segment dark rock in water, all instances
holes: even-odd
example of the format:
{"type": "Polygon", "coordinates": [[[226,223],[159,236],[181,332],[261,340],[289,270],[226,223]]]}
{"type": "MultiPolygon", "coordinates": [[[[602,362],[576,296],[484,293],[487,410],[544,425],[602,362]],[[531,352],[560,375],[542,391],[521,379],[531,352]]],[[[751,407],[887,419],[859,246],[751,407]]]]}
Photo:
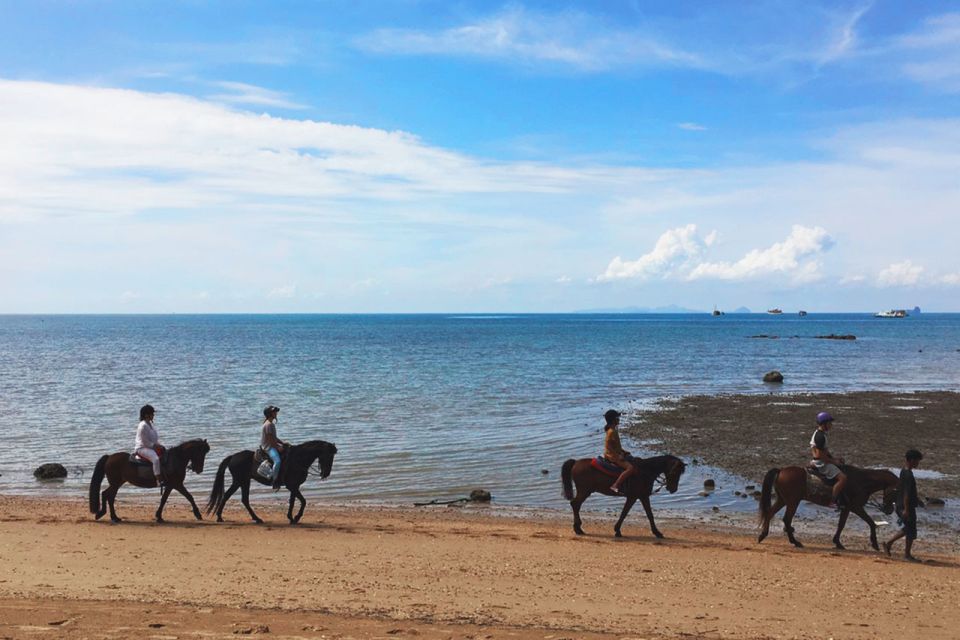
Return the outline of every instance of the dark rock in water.
{"type": "Polygon", "coordinates": [[[763,382],[768,383],[783,383],[784,377],[781,372],[775,370],[767,373],[763,376],[763,382]]]}
{"type": "Polygon", "coordinates": [[[549,474],[549,470],[547,469],[541,469],[541,474],[543,475],[547,475],[549,474]]]}
{"type": "Polygon", "coordinates": [[[856,336],[851,334],[830,334],[824,335],[815,336],[816,339],[843,340],[856,340],[856,336]]]}
{"type": "Polygon", "coordinates": [[[750,494],[754,499],[759,500],[761,496],[761,492],[756,490],[755,490],[750,494]]]}
{"type": "Polygon", "coordinates": [[[929,507],[937,507],[937,508],[945,506],[945,500],[938,498],[926,498],[926,506],[929,507]]]}
{"type": "Polygon", "coordinates": [[[734,490],[734,495],[739,496],[743,495],[742,494],[739,490],[735,491],[734,490]]]}
{"type": "Polygon", "coordinates": [[[746,486],[745,487],[745,491],[750,492],[755,490],[755,486],[753,485],[748,485],[746,486]]]}
{"type": "Polygon", "coordinates": [[[721,509],[717,506],[713,506],[712,509],[713,512],[719,512],[720,510],[721,509]]]}
{"type": "Polygon", "coordinates": [[[779,339],[778,335],[759,334],[757,335],[750,336],[751,339],[779,339]]]}
{"type": "Polygon", "coordinates": [[[715,482],[712,478],[708,478],[704,480],[703,485],[705,489],[709,489],[711,490],[715,488],[715,482]]]}
{"type": "Polygon", "coordinates": [[[66,478],[68,475],[67,469],[62,465],[58,463],[48,463],[39,466],[33,473],[34,477],[40,480],[66,478]]]}
{"type": "Polygon", "coordinates": [[[712,494],[708,491],[702,491],[698,493],[698,496],[703,497],[707,497],[711,495],[712,494]]]}
{"type": "Polygon", "coordinates": [[[482,489],[473,489],[470,494],[470,500],[474,502],[491,502],[492,497],[489,491],[482,489]]]}
{"type": "MultiPolygon", "coordinates": [[[[699,460],[695,458],[693,458],[691,462],[694,466],[695,465],[699,464],[699,460]]],[[[960,349],[957,350],[960,351],[960,349]]]]}

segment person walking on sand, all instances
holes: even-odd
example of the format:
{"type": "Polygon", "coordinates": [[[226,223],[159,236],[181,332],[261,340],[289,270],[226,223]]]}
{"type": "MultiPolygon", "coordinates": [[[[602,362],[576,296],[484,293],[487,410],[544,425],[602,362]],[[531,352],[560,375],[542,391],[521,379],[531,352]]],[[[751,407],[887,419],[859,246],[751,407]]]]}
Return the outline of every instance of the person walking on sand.
{"type": "Polygon", "coordinates": [[[609,489],[615,493],[620,493],[620,486],[630,477],[636,474],[637,469],[629,460],[630,453],[623,449],[617,428],[620,422],[621,412],[611,409],[604,414],[605,422],[605,437],[604,458],[620,467],[624,470],[609,489]]]}
{"type": "Polygon", "coordinates": [[[150,461],[158,486],[164,486],[160,462],[160,455],[164,449],[160,443],[157,431],[153,424],[155,409],[151,405],[147,404],[140,408],[140,421],[137,428],[134,452],[141,458],[150,461]]]}
{"type": "Polygon", "coordinates": [[[827,447],[827,432],[831,429],[834,419],[830,413],[824,411],[817,414],[816,421],[818,426],[811,439],[810,443],[813,459],[811,463],[818,470],[821,475],[829,480],[834,480],[832,491],[833,500],[837,507],[843,509],[847,505],[843,492],[847,479],[847,475],[840,470],[839,465],[844,464],[844,460],[833,456],[827,447]]]}
{"type": "Polygon", "coordinates": [[[272,472],[273,488],[275,491],[279,490],[281,482],[280,483],[281,454],[284,449],[284,443],[277,438],[277,420],[280,409],[274,405],[269,405],[263,409],[264,421],[262,426],[260,447],[270,458],[272,462],[272,472]]]}
{"type": "Polygon", "coordinates": [[[917,536],[917,517],[916,510],[917,506],[923,506],[918,497],[916,484],[913,472],[918,467],[923,456],[919,450],[911,449],[905,453],[905,467],[901,470],[896,503],[896,509],[901,530],[883,544],[886,555],[891,556],[891,548],[894,542],[905,537],[905,559],[916,562],[919,560],[912,555],[912,545],[917,536]]]}

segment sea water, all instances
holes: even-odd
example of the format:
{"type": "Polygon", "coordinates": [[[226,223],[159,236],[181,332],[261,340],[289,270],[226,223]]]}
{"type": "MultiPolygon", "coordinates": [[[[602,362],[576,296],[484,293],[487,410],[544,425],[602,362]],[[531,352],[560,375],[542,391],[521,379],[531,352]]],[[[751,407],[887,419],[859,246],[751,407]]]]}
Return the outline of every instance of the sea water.
{"type": "MultiPolygon", "coordinates": [[[[566,458],[598,455],[603,446],[602,415],[609,408],[628,410],[650,406],[658,397],[688,394],[769,393],[761,375],[772,368],[786,373],[782,392],[815,391],[957,389],[960,384],[960,314],[927,314],[896,320],[877,319],[868,314],[744,315],[447,315],[228,315],[0,316],[0,414],[4,423],[0,460],[0,493],[84,496],[94,462],[103,454],[133,448],[139,406],[152,403],[162,443],[170,446],[189,438],[205,437],[212,446],[203,475],[189,477],[188,486],[201,498],[208,491],[219,461],[228,454],[258,445],[263,405],[281,406],[278,433],[285,440],[324,439],[339,447],[332,476],[322,483],[311,478],[303,490],[311,499],[401,504],[466,496],[476,486],[491,491],[497,505],[567,509],[560,495],[560,466],[566,458]],[[30,475],[37,465],[60,460],[72,473],[64,483],[40,483],[30,475]],[[827,334],[855,334],[856,341],[814,339],[827,334]],[[753,339],[754,335],[777,335],[779,339],[753,339]]],[[[662,509],[755,509],[755,502],[732,495],[745,481],[709,468],[693,466],[677,495],[655,497],[662,509]],[[718,478],[723,489],[707,500],[696,495],[707,475],[718,478]]],[[[614,498],[595,498],[587,507],[617,508],[614,498]]],[[[657,452],[657,443],[628,443],[642,453],[657,452]]]]}

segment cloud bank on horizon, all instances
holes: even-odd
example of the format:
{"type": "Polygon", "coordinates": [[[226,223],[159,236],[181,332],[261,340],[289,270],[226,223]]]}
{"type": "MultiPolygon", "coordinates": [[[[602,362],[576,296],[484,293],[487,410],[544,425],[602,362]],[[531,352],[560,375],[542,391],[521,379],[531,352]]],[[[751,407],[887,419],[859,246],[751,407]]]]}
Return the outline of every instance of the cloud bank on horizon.
{"type": "Polygon", "coordinates": [[[0,182],[0,312],[330,311],[554,311],[613,306],[799,306],[811,310],[866,310],[904,305],[954,311],[960,268],[953,240],[960,228],[960,73],[960,14],[928,6],[906,20],[878,5],[787,3],[792,29],[770,8],[723,12],[696,4],[584,11],[534,4],[452,11],[438,3],[385,11],[375,19],[348,6],[300,7],[302,14],[282,18],[265,8],[238,10],[223,27],[191,43],[173,15],[149,32],[142,18],[119,3],[108,5],[103,33],[71,29],[83,7],[65,7],[37,22],[29,7],[19,7],[0,34],[0,182]],[[79,51],[45,68],[30,46],[79,51]]]}

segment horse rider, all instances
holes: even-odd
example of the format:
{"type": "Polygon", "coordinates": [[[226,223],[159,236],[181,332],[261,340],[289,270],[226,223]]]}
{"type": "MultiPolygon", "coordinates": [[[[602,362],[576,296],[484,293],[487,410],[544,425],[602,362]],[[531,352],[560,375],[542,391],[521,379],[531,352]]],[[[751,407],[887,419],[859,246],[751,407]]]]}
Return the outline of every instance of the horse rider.
{"type": "Polygon", "coordinates": [[[636,468],[630,461],[628,452],[623,449],[617,428],[620,422],[621,412],[611,409],[604,414],[605,422],[605,437],[604,458],[620,467],[624,470],[609,489],[615,493],[620,493],[620,485],[637,472],[636,468]]]}
{"type": "Polygon", "coordinates": [[[272,477],[274,490],[279,490],[280,486],[280,478],[281,454],[284,449],[284,444],[277,436],[277,419],[280,409],[274,405],[269,405],[263,409],[264,421],[262,427],[260,448],[269,456],[272,462],[272,477]]]}
{"type": "Polygon", "coordinates": [[[847,479],[846,475],[838,466],[844,464],[843,458],[835,458],[828,449],[826,433],[831,429],[834,418],[829,412],[819,412],[816,418],[817,428],[810,441],[810,445],[813,457],[811,465],[815,467],[821,475],[829,480],[834,480],[832,491],[833,501],[840,508],[844,508],[846,501],[843,492],[847,479]]]}
{"type": "Polygon", "coordinates": [[[153,422],[155,411],[151,405],[147,404],[140,408],[140,421],[137,428],[135,448],[135,454],[141,458],[150,462],[159,487],[165,484],[161,469],[160,458],[164,448],[159,441],[158,434],[153,422]]]}

